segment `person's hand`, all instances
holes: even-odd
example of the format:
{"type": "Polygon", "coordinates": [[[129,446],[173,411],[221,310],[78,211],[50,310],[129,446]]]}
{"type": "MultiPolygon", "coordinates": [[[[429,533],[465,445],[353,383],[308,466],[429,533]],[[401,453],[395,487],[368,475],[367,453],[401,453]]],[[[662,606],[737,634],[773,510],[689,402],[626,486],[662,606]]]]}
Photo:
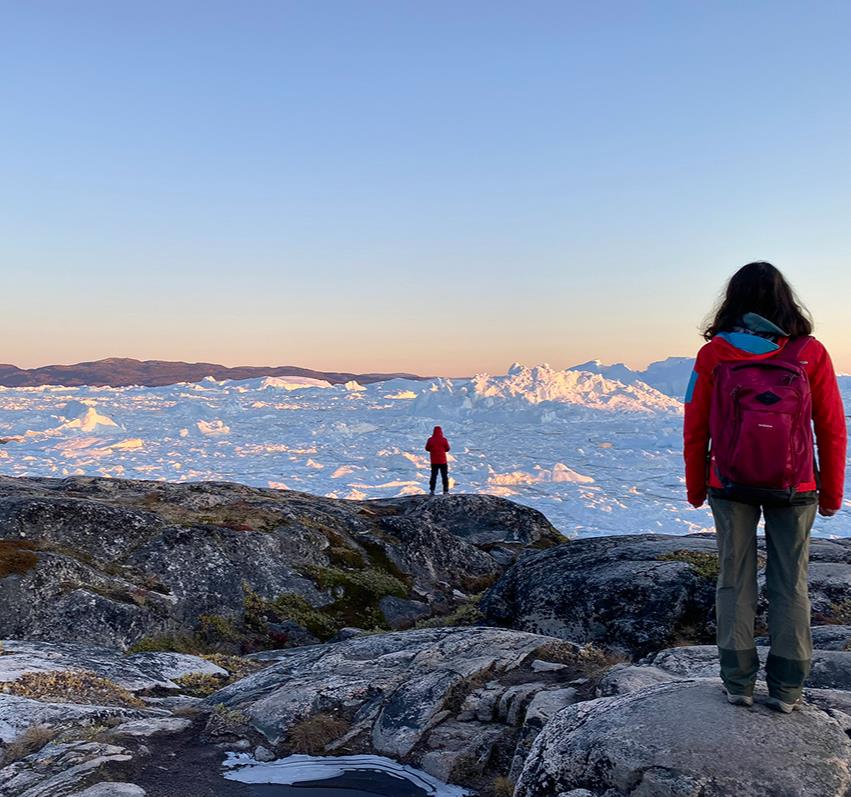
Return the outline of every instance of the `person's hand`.
{"type": "Polygon", "coordinates": [[[834,516],[838,513],[839,509],[832,509],[820,506],[818,510],[819,514],[825,517],[830,517],[834,516]]]}
{"type": "Polygon", "coordinates": [[[689,501],[690,505],[696,509],[698,509],[704,505],[705,499],[701,499],[698,501],[693,501],[691,500],[689,501]]]}

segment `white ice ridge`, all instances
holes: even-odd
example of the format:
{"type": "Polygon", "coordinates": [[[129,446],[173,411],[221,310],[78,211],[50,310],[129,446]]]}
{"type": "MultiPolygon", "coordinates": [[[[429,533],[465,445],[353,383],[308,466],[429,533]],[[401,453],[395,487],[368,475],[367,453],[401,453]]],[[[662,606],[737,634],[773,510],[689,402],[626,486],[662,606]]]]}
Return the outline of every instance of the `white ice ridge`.
{"type": "Polygon", "coordinates": [[[307,377],[289,376],[287,377],[267,377],[257,380],[242,380],[242,383],[245,387],[250,389],[251,383],[256,381],[259,389],[278,389],[290,391],[307,388],[329,388],[333,386],[329,381],[307,377]]]}
{"type": "Polygon", "coordinates": [[[587,409],[649,414],[661,412],[681,412],[681,402],[640,381],[629,384],[587,371],[571,370],[556,370],[545,364],[531,368],[515,363],[504,376],[477,374],[470,382],[455,380],[439,380],[416,400],[415,408],[419,410],[438,408],[457,414],[473,413],[483,411],[527,412],[531,408],[547,405],[554,411],[560,411],[560,407],[569,406],[587,409]]]}
{"type": "Polygon", "coordinates": [[[294,755],[267,763],[257,762],[247,753],[239,754],[229,753],[223,765],[230,770],[223,775],[226,779],[248,784],[266,784],[289,785],[334,778],[353,771],[366,771],[377,772],[408,781],[421,789],[430,797],[465,797],[469,792],[461,787],[447,784],[422,771],[380,756],[370,755],[359,755],[332,757],[316,757],[305,755],[294,755]]]}

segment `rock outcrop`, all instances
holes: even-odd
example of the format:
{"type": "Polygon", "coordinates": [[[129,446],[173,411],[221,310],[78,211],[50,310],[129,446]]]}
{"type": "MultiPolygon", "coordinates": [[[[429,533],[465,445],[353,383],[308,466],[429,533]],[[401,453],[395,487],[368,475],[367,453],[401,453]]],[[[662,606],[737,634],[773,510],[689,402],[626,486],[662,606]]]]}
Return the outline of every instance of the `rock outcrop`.
{"type": "MultiPolygon", "coordinates": [[[[716,557],[713,536],[627,536],[563,542],[540,513],[488,496],[415,497],[355,503],[229,484],[169,484],[96,479],[0,479],[0,631],[8,638],[0,643],[0,797],[157,797],[216,793],[220,797],[244,797],[245,786],[220,779],[225,752],[240,751],[246,760],[269,761],[292,752],[328,755],[380,754],[490,795],[507,794],[517,782],[516,797],[653,797],[827,797],[851,794],[851,625],[851,579],[851,541],[813,541],[811,566],[815,653],[804,709],[786,717],[767,712],[762,682],[753,709],[731,707],[721,691],[715,646],[675,643],[711,641],[716,557]],[[473,597],[492,585],[481,602],[473,597]]],[[[766,639],[757,639],[760,657],[767,655],[766,639]]]]}
{"type": "Polygon", "coordinates": [[[78,644],[3,640],[0,658],[0,741],[9,744],[32,727],[49,726],[57,733],[84,725],[112,725],[137,721],[150,728],[171,719],[171,709],[185,704],[185,699],[171,700],[162,695],[179,695],[187,680],[200,676],[213,684],[225,682],[231,673],[204,658],[168,652],[143,653],[126,656],[117,651],[78,644]]]}
{"type": "Polygon", "coordinates": [[[362,502],[325,499],[304,494],[221,483],[178,484],[75,477],[64,480],[0,478],[0,605],[0,636],[57,641],[82,641],[124,649],[146,636],[195,633],[201,618],[208,618],[205,632],[237,637],[230,624],[242,622],[249,599],[257,610],[252,633],[260,635],[257,643],[288,645],[288,620],[326,639],[340,626],[388,626],[377,601],[388,596],[410,601],[405,612],[388,611],[401,626],[426,612],[441,614],[492,583],[524,548],[553,546],[562,539],[540,513],[495,497],[457,495],[431,500],[423,496],[362,502]]]}
{"type": "MultiPolygon", "coordinates": [[[[92,791],[82,788],[92,780],[103,776],[103,770],[110,765],[127,763],[132,757],[125,747],[99,742],[76,741],[69,743],[49,744],[25,759],[13,763],[0,770],[0,797],[80,797],[80,793],[92,797],[92,791]]],[[[110,794],[104,785],[93,784],[98,787],[94,794],[103,797],[110,794]]],[[[125,791],[126,796],[145,794],[140,788],[136,786],[135,790],[125,791]]],[[[115,793],[110,797],[119,797],[115,793]]]]}
{"type": "Polygon", "coordinates": [[[196,656],[164,651],[123,655],[120,651],[75,643],[50,643],[33,641],[1,640],[0,645],[0,685],[13,682],[28,674],[37,673],[86,671],[107,679],[130,692],[135,692],[181,689],[175,680],[194,675],[227,677],[228,672],[209,660],[196,656]]]}
{"type": "Polygon", "coordinates": [[[750,711],[729,706],[717,681],[703,679],[655,685],[622,695],[585,702],[561,711],[538,735],[517,784],[516,797],[550,797],[584,788],[594,797],[673,795],[680,797],[773,797],[845,797],[851,788],[851,741],[840,723],[821,709],[807,706],[782,720],[759,703],[750,711]]]}
{"type": "MultiPolygon", "coordinates": [[[[667,649],[651,655],[634,665],[618,664],[610,668],[600,680],[597,690],[598,695],[608,696],[627,694],[657,684],[705,679],[716,680],[718,675],[718,652],[716,646],[688,646],[667,649]]],[[[808,678],[804,696],[805,700],[827,710],[837,717],[840,712],[848,716],[841,719],[851,729],[851,651],[815,648],[813,655],[812,669],[808,678]]],[[[757,650],[763,669],[769,652],[769,647],[759,646],[757,650]]],[[[764,682],[764,668],[757,677],[764,682]]]]}
{"type": "Polygon", "coordinates": [[[578,650],[547,637],[508,630],[476,627],[428,629],[359,637],[342,642],[297,650],[271,652],[255,656],[272,665],[213,694],[205,703],[239,713],[273,746],[283,751],[291,749],[313,717],[336,718],[336,734],[326,740],[323,752],[374,753],[417,765],[441,779],[472,778],[484,774],[500,748],[510,767],[519,739],[528,744],[549,716],[578,698],[579,690],[567,683],[577,675],[569,665],[547,672],[536,672],[531,663],[556,651],[569,659],[578,650]]]}
{"type": "MultiPolygon", "coordinates": [[[[713,640],[715,584],[718,566],[714,535],[704,534],[683,536],[647,535],[589,538],[531,554],[516,562],[487,593],[480,606],[487,620],[495,624],[620,650],[627,654],[641,656],[679,642],[709,642],[713,640]]],[[[814,619],[823,622],[841,622],[851,615],[851,540],[813,540],[811,545],[810,588],[814,619]]],[[[763,623],[766,603],[762,596],[758,623],[763,623]]],[[[764,546],[760,540],[760,556],[764,556],[764,546]]]]}

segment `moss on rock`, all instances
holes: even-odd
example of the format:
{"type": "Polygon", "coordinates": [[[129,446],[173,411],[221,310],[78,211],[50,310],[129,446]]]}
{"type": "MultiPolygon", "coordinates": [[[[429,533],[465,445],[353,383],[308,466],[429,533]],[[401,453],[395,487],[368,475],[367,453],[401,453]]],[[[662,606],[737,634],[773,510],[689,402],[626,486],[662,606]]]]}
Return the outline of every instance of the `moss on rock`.
{"type": "Polygon", "coordinates": [[[85,670],[73,671],[37,672],[26,673],[16,680],[6,684],[4,688],[11,694],[46,702],[71,702],[81,704],[87,704],[141,708],[145,704],[127,690],[110,680],[85,670]]]}
{"type": "Polygon", "coordinates": [[[719,560],[717,555],[713,553],[680,549],[664,554],[659,557],[659,561],[680,561],[688,563],[697,574],[710,581],[716,581],[719,573],[719,560]]]}
{"type": "Polygon", "coordinates": [[[285,593],[272,600],[266,600],[249,589],[245,593],[244,610],[244,621],[246,628],[256,633],[264,634],[268,633],[268,623],[290,620],[308,631],[321,640],[326,640],[332,636],[339,627],[322,609],[315,608],[301,595],[294,593],[285,593]]]}
{"type": "Polygon", "coordinates": [[[31,543],[21,540],[0,540],[0,579],[12,575],[23,575],[35,568],[38,562],[38,557],[31,543]]]}

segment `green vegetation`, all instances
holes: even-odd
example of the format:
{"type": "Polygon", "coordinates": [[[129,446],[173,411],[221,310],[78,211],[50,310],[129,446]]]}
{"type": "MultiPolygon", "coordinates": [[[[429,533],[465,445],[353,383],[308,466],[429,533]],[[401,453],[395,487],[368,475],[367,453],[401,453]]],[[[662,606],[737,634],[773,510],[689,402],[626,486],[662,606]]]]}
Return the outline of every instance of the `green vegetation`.
{"type": "Polygon", "coordinates": [[[352,624],[366,629],[385,625],[377,603],[386,594],[407,595],[407,588],[392,576],[370,569],[348,571],[338,568],[315,568],[312,574],[322,588],[332,590],[338,598],[324,607],[315,607],[299,593],[285,593],[271,599],[259,595],[245,583],[242,617],[228,617],[210,614],[200,616],[196,627],[192,633],[166,633],[144,637],[131,646],[130,652],[172,651],[195,655],[238,654],[283,646],[287,640],[273,627],[290,620],[323,642],[328,640],[342,627],[352,624]]]}
{"type": "Polygon", "coordinates": [[[465,592],[475,594],[482,594],[494,584],[500,578],[500,573],[497,571],[489,574],[478,576],[467,576],[462,579],[462,585],[465,592]]]}
{"type": "Polygon", "coordinates": [[[473,674],[473,675],[461,678],[453,683],[447,691],[444,697],[442,709],[456,715],[461,709],[467,697],[477,689],[481,687],[493,677],[493,673],[491,668],[487,668],[473,674]]]}
{"type": "Polygon", "coordinates": [[[491,797],[513,797],[515,790],[515,783],[507,777],[503,776],[496,776],[489,786],[489,790],[491,797]]]}
{"type": "Polygon", "coordinates": [[[190,509],[165,500],[158,492],[150,492],[131,505],[156,514],[169,524],[188,527],[210,525],[237,531],[258,532],[269,532],[285,524],[286,520],[274,503],[254,504],[245,500],[239,500],[201,510],[190,509]]]}
{"type": "Polygon", "coordinates": [[[190,673],[174,680],[183,693],[191,696],[204,698],[219,690],[229,682],[228,677],[212,674],[194,673],[190,673]]]}
{"type": "Polygon", "coordinates": [[[851,600],[847,599],[832,603],[826,613],[818,616],[818,621],[825,624],[838,625],[847,625],[851,624],[851,600]]]}
{"type": "Polygon", "coordinates": [[[23,575],[35,568],[38,562],[38,557],[34,550],[35,546],[31,543],[23,540],[5,540],[0,540],[0,579],[12,575],[23,575]]]}
{"type": "Polygon", "coordinates": [[[9,692],[16,695],[46,702],[71,702],[75,703],[140,708],[144,707],[144,703],[132,694],[112,681],[90,672],[82,671],[66,671],[26,673],[20,678],[5,685],[9,692]]]}
{"type": "Polygon", "coordinates": [[[717,581],[719,570],[719,562],[717,554],[697,551],[693,551],[685,549],[673,551],[658,557],[660,561],[680,561],[688,563],[697,574],[710,581],[717,581]]]}
{"type": "Polygon", "coordinates": [[[570,642],[569,641],[546,643],[535,652],[535,656],[544,661],[563,664],[567,666],[567,671],[563,674],[569,678],[587,678],[593,681],[597,680],[603,673],[615,664],[628,663],[629,659],[623,656],[606,651],[590,643],[580,646],[570,642]]]}
{"type": "Polygon", "coordinates": [[[339,626],[323,610],[313,607],[303,596],[293,593],[285,593],[270,601],[261,597],[246,587],[244,606],[244,625],[256,634],[268,635],[268,623],[289,620],[296,623],[321,640],[326,640],[333,636],[339,626]]]}
{"type": "Polygon", "coordinates": [[[58,731],[48,725],[38,724],[29,726],[26,730],[7,744],[4,750],[3,764],[6,765],[24,758],[40,750],[56,738],[58,731]]]}
{"type": "MultiPolygon", "coordinates": [[[[248,501],[237,501],[202,512],[192,512],[164,501],[153,491],[140,503],[172,522],[188,524],[214,521],[221,525],[237,518],[257,530],[284,524],[297,525],[316,530],[327,540],[328,566],[305,565],[300,572],[331,596],[325,605],[315,606],[301,594],[293,592],[272,596],[259,594],[247,583],[243,584],[244,598],[242,611],[232,616],[202,614],[192,632],[165,633],[139,640],[131,648],[132,652],[168,650],[198,655],[223,654],[237,655],[258,650],[283,647],[289,644],[287,624],[297,625],[321,641],[330,640],[342,627],[353,626],[375,632],[389,629],[379,605],[385,596],[408,597],[412,580],[392,559],[381,543],[381,531],[376,528],[366,540],[360,535],[356,543],[344,533],[332,527],[334,520],[312,515],[283,517],[277,504],[255,505],[248,501]]],[[[420,627],[473,625],[482,622],[477,596],[443,618],[434,618],[420,627]]],[[[497,579],[495,573],[469,577],[466,591],[479,594],[497,579]]]]}
{"type": "Polygon", "coordinates": [[[419,621],[415,624],[415,628],[433,628],[467,626],[479,625],[484,621],[484,617],[479,608],[479,601],[483,595],[476,595],[471,597],[469,601],[460,605],[448,614],[441,616],[427,618],[419,621]]]}
{"type": "Polygon", "coordinates": [[[554,537],[543,536],[526,546],[531,548],[543,550],[569,543],[569,539],[565,537],[560,538],[554,537]]]}
{"type": "Polygon", "coordinates": [[[202,658],[227,671],[227,674],[197,673],[190,673],[174,680],[185,694],[198,697],[205,697],[234,682],[263,668],[263,664],[243,657],[218,653],[212,654],[202,654],[202,658]]]}
{"type": "Polygon", "coordinates": [[[237,646],[242,643],[244,635],[237,627],[236,623],[232,618],[213,614],[204,614],[199,617],[195,636],[202,646],[215,649],[224,643],[237,646]]]}
{"type": "Polygon", "coordinates": [[[367,629],[377,628],[386,629],[386,624],[378,605],[381,598],[390,595],[406,598],[409,588],[397,577],[387,572],[371,567],[359,570],[344,570],[340,568],[308,567],[304,572],[317,583],[320,588],[330,590],[336,597],[333,603],[318,610],[324,615],[332,620],[335,630],[348,626],[355,626],[367,629]]]}
{"type": "Polygon", "coordinates": [[[60,588],[64,591],[82,590],[108,599],[112,601],[142,607],[146,606],[148,598],[148,590],[140,587],[132,586],[128,587],[122,584],[114,585],[110,584],[102,585],[65,581],[60,584],[60,588]]]}
{"type": "Polygon", "coordinates": [[[410,588],[412,581],[409,575],[405,574],[390,557],[387,552],[381,545],[376,542],[368,540],[359,540],[360,544],[366,552],[371,568],[391,575],[410,588]]]}
{"type": "Polygon", "coordinates": [[[370,603],[390,594],[400,597],[406,597],[408,593],[408,587],[393,575],[379,569],[371,568],[360,570],[345,570],[338,568],[309,567],[305,572],[312,577],[321,589],[333,589],[338,588],[342,590],[346,598],[361,603],[370,603]]]}
{"type": "Polygon", "coordinates": [[[209,715],[206,727],[206,733],[211,736],[231,735],[236,736],[243,736],[250,726],[250,721],[247,715],[241,710],[229,708],[221,704],[217,704],[209,715]]]}
{"type": "Polygon", "coordinates": [[[264,665],[247,658],[219,650],[226,644],[234,649],[249,645],[249,641],[245,633],[237,628],[233,620],[215,615],[204,615],[198,631],[195,635],[185,634],[165,634],[146,637],[138,641],[129,649],[129,653],[158,652],[167,651],[199,656],[229,672],[229,676],[187,676],[176,681],[190,693],[214,686],[213,691],[261,669],[264,665]]]}
{"type": "Polygon", "coordinates": [[[300,720],[291,727],[288,738],[289,744],[293,752],[311,755],[318,755],[325,751],[327,746],[341,737],[349,730],[350,724],[341,718],[329,713],[318,713],[300,720]]]}
{"type": "Polygon", "coordinates": [[[366,566],[363,555],[359,552],[346,546],[331,546],[328,551],[328,556],[331,564],[339,567],[362,568],[366,566]]]}

